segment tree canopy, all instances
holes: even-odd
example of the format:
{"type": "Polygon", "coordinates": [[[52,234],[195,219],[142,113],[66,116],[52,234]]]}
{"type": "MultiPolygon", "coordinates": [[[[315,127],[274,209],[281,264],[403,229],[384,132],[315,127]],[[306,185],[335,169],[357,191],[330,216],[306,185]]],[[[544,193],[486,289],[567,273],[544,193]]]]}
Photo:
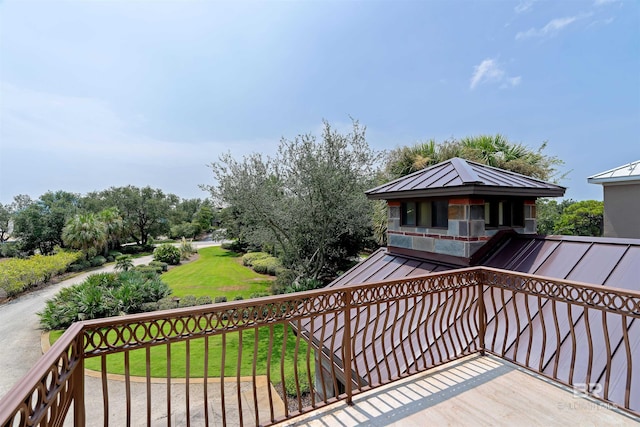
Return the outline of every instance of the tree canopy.
{"type": "Polygon", "coordinates": [[[344,134],[337,131],[325,120],[320,140],[310,134],[298,136],[292,140],[282,139],[275,158],[253,154],[237,160],[227,153],[211,165],[217,184],[208,187],[213,197],[229,208],[224,217],[233,221],[229,228],[237,231],[238,237],[254,245],[270,250],[280,258],[285,266],[296,271],[299,277],[322,280],[334,277],[364,246],[371,234],[371,204],[363,193],[371,187],[380,156],[367,145],[364,128],[354,121],[351,132],[344,134]]]}
{"type": "Polygon", "coordinates": [[[500,134],[494,135],[481,135],[449,140],[439,143],[433,139],[428,141],[410,146],[399,147],[389,152],[385,169],[388,179],[395,179],[454,157],[458,157],[526,175],[535,178],[545,180],[553,179],[556,175],[557,168],[564,163],[556,157],[544,154],[547,145],[545,141],[536,149],[532,149],[522,144],[510,142],[507,138],[500,134]]]}

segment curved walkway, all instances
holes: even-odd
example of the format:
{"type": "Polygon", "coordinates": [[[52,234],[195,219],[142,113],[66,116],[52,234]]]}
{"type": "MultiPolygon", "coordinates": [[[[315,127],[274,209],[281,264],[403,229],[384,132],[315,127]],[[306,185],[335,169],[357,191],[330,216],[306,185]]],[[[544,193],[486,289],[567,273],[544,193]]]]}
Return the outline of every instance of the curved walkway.
{"type": "MultiPolygon", "coordinates": [[[[23,377],[42,355],[40,338],[41,332],[37,312],[44,308],[46,300],[50,299],[61,289],[81,282],[93,273],[113,271],[114,263],[104,267],[81,274],[72,278],[23,295],[0,306],[0,358],[0,364],[2,371],[0,378],[0,399],[11,389],[11,387],[23,377]]],[[[220,245],[220,242],[192,242],[196,248],[220,245]]],[[[152,260],[152,256],[146,256],[133,260],[135,265],[148,263],[152,260]]]]}

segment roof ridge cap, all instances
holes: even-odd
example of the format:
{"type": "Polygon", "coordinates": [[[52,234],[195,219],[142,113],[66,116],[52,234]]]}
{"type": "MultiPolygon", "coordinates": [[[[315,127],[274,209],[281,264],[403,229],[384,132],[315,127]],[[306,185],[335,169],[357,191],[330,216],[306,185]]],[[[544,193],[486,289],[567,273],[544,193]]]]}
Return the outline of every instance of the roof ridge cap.
{"type": "Polygon", "coordinates": [[[472,169],[467,160],[458,157],[454,157],[448,160],[456,171],[461,180],[465,183],[480,183],[482,182],[474,170],[472,169]]]}

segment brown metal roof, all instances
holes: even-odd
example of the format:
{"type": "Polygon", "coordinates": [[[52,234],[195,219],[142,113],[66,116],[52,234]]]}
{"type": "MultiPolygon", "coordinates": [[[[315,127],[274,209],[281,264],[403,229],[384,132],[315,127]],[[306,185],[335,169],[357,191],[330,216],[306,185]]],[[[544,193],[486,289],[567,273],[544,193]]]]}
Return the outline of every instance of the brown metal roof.
{"type": "MultiPolygon", "coordinates": [[[[478,264],[485,266],[559,279],[632,290],[640,290],[640,240],[549,236],[511,235],[498,245],[498,249],[478,264]]],[[[521,330],[496,330],[495,318],[487,319],[487,336],[494,334],[503,342],[507,358],[536,369],[541,365],[544,373],[551,374],[550,369],[558,369],[560,379],[569,379],[571,360],[562,357],[557,367],[551,362],[557,353],[566,354],[571,351],[565,347],[574,345],[568,337],[571,329],[580,331],[588,321],[590,330],[597,332],[598,327],[602,328],[602,319],[595,319],[600,315],[593,311],[585,321],[582,309],[560,307],[564,303],[555,303],[555,309],[549,301],[538,307],[538,301],[530,300],[525,308],[525,298],[532,298],[519,293],[514,297],[511,291],[485,290],[485,304],[492,304],[490,300],[504,302],[504,316],[514,316],[514,310],[527,311],[533,320],[532,326],[523,323],[521,330]],[[570,311],[570,315],[558,319],[558,340],[544,342],[542,328],[547,328],[547,336],[555,336],[556,331],[549,331],[550,323],[538,322],[544,318],[570,311]],[[514,344],[518,335],[532,340],[532,350],[526,355],[525,345],[517,349],[514,344]]],[[[364,323],[355,332],[358,352],[353,357],[361,372],[366,372],[373,382],[384,381],[407,372],[414,364],[428,364],[435,365],[439,362],[417,354],[409,363],[391,364],[391,372],[377,368],[393,352],[403,351],[410,355],[413,348],[418,348],[418,334],[408,330],[378,330],[371,332],[377,336],[384,335],[397,344],[381,348],[380,341],[363,336],[364,323]],[[376,350],[371,348],[371,342],[376,342],[376,350]]],[[[453,269],[457,266],[443,264],[427,259],[416,259],[388,253],[386,249],[380,249],[332,283],[329,287],[393,280],[453,269]]],[[[428,315],[415,307],[418,301],[409,300],[370,308],[369,316],[373,319],[378,315],[407,317],[412,319],[428,315]]],[[[604,381],[600,378],[605,373],[607,360],[604,343],[595,343],[591,373],[592,382],[604,381]]],[[[454,322],[444,326],[443,330],[430,332],[429,342],[436,346],[457,345],[452,342],[444,342],[447,329],[457,327],[454,322]]],[[[640,322],[632,322],[627,332],[632,350],[636,355],[640,350],[640,322]]],[[[610,348],[617,349],[624,338],[621,326],[611,324],[608,329],[610,348]]],[[[586,378],[588,352],[578,352],[574,378],[586,378]]],[[[612,376],[610,384],[610,397],[624,396],[625,378],[612,376]]],[[[323,344],[328,348],[330,338],[341,342],[344,326],[344,319],[337,317],[335,337],[326,337],[323,344]]],[[[621,351],[613,354],[612,364],[626,364],[626,355],[621,351]]],[[[635,375],[632,387],[640,394],[640,377],[635,375]]],[[[587,346],[585,335],[578,335],[577,345],[587,346]]],[[[338,346],[333,358],[340,359],[342,350],[338,346]]],[[[352,326],[359,314],[355,309],[352,313],[352,326]]],[[[438,295],[434,310],[439,306],[441,296],[438,295]]],[[[449,294],[448,298],[463,298],[454,294],[449,294]]],[[[634,409],[640,411],[640,401],[634,409]]]]}
{"type": "Polygon", "coordinates": [[[554,184],[505,170],[458,158],[453,158],[446,161],[395,180],[367,191],[367,196],[372,199],[393,199],[458,195],[502,195],[544,197],[555,197],[564,195],[565,188],[554,184]]]}

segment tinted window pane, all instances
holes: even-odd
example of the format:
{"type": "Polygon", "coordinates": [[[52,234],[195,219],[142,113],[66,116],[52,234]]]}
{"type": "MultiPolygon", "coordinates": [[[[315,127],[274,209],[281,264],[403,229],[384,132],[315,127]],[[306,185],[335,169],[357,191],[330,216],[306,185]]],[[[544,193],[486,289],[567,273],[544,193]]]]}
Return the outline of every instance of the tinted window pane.
{"type": "Polygon", "coordinates": [[[436,201],[432,202],[432,226],[444,228],[448,227],[448,200],[443,200],[441,201],[436,201]]]}
{"type": "Polygon", "coordinates": [[[402,225],[415,226],[416,224],[416,206],[415,202],[407,202],[402,204],[402,225]]]}

